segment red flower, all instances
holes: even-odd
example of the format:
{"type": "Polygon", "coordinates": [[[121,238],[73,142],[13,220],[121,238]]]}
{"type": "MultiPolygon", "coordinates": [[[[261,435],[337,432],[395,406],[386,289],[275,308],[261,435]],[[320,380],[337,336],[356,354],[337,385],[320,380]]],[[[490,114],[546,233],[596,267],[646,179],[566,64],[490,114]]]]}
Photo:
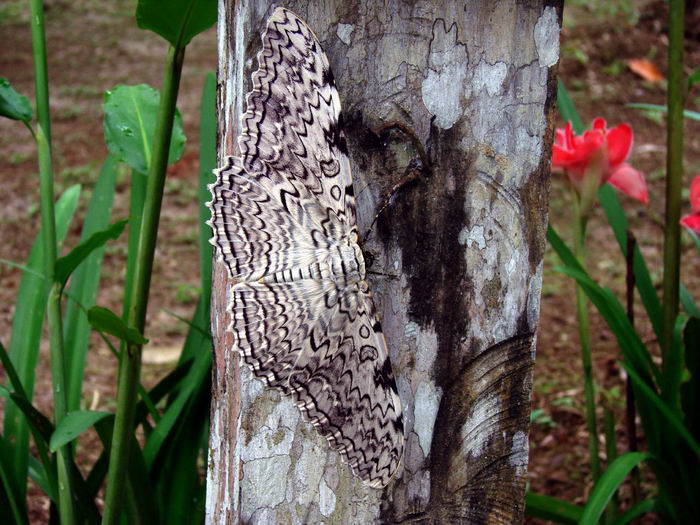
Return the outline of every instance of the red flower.
{"type": "Polygon", "coordinates": [[[681,217],[680,224],[700,235],[700,175],[695,177],[691,184],[690,193],[691,214],[681,217]]]}
{"type": "Polygon", "coordinates": [[[631,151],[633,142],[633,131],[629,125],[621,124],[611,129],[607,129],[605,119],[597,118],[593,121],[592,129],[579,136],[574,136],[571,122],[568,122],[564,129],[557,129],[552,158],[552,169],[566,173],[582,200],[582,208],[584,213],[592,201],[593,195],[600,185],[607,182],[629,196],[646,204],[648,200],[648,192],[643,174],[625,163],[631,151]]]}

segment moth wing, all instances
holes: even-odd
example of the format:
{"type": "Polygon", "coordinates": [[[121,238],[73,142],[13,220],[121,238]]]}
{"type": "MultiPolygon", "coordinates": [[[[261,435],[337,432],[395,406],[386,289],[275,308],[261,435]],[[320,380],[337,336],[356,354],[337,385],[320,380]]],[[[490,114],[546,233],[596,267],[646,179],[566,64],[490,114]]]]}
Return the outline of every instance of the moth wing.
{"type": "Polygon", "coordinates": [[[241,283],[234,286],[231,307],[236,344],[255,376],[293,398],[305,417],[329,442],[331,446],[363,481],[376,488],[384,487],[396,473],[402,457],[404,442],[402,409],[388,357],[386,343],[375,315],[371,297],[363,293],[338,290],[331,280],[302,280],[286,283],[241,283]]]}
{"type": "Polygon", "coordinates": [[[330,238],[339,238],[356,228],[355,204],[350,166],[342,129],[340,101],[328,60],[315,34],[295,13],[283,8],[277,8],[269,19],[262,40],[263,46],[258,55],[259,69],[252,75],[252,88],[247,97],[247,108],[242,120],[243,124],[239,144],[242,163],[247,172],[261,179],[261,183],[271,192],[285,192],[287,200],[295,200],[301,208],[318,207],[324,212],[319,224],[330,238]]]}

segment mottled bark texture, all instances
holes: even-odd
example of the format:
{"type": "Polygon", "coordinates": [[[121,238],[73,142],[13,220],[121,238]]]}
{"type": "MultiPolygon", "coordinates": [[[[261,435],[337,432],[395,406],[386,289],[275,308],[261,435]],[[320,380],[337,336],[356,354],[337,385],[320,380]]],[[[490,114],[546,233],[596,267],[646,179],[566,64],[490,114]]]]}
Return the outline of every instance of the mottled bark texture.
{"type": "MultiPolygon", "coordinates": [[[[541,0],[451,2],[447,0],[370,2],[332,0],[285,2],[314,29],[330,59],[343,106],[359,212],[360,231],[365,233],[388,193],[420,156],[417,138],[429,159],[430,170],[397,192],[362,245],[373,273],[371,278],[403,404],[407,439],[403,467],[385,492],[364,488],[310,425],[304,423],[292,402],[254,380],[232,351],[225,310],[228,292],[223,266],[216,267],[213,324],[216,351],[207,504],[207,523],[517,523],[522,519],[528,445],[531,380],[539,306],[547,210],[547,196],[556,64],[558,60],[561,2],[541,0]],[[395,129],[380,133],[389,122],[399,122],[412,133],[395,129]]],[[[221,3],[219,27],[219,156],[237,153],[235,144],[265,21],[278,2],[242,0],[221,3]]]]}

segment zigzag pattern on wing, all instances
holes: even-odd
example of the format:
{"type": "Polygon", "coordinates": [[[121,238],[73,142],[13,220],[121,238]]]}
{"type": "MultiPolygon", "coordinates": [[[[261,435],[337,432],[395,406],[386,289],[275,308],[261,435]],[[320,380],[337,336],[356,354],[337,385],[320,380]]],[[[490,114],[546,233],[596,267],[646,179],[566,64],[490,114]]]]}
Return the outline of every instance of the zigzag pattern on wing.
{"type": "Polygon", "coordinates": [[[307,350],[299,354],[293,371],[289,377],[289,387],[297,404],[307,418],[344,458],[355,473],[372,487],[379,488],[387,485],[397,470],[402,458],[404,445],[402,409],[380,325],[376,319],[371,297],[364,293],[347,292],[342,295],[331,322],[331,329],[326,331],[319,325],[314,326],[308,339],[307,350]]]}
{"type": "Polygon", "coordinates": [[[293,215],[245,173],[237,157],[228,157],[228,165],[216,172],[217,180],[210,188],[213,198],[208,205],[212,212],[212,218],[208,223],[213,229],[214,235],[211,241],[218,249],[219,257],[226,265],[233,280],[256,280],[276,272],[297,268],[306,267],[317,258],[317,250],[327,247],[327,242],[301,208],[292,207],[299,212],[293,215]]]}
{"type": "Polygon", "coordinates": [[[310,206],[307,197],[317,200],[326,216],[314,216],[329,237],[338,238],[354,229],[356,223],[352,179],[345,141],[340,126],[340,102],[327,58],[313,32],[296,15],[285,9],[277,9],[268,21],[267,29],[263,35],[263,47],[258,56],[259,68],[252,76],[252,89],[247,98],[247,110],[243,117],[243,129],[239,142],[243,165],[249,173],[264,176],[269,183],[269,190],[299,193],[299,185],[304,184],[307,196],[301,195],[299,204],[303,207],[310,206]]]}
{"type": "Polygon", "coordinates": [[[403,423],[400,404],[383,337],[370,297],[358,291],[356,285],[340,291],[332,280],[304,280],[282,283],[239,283],[233,287],[230,308],[233,314],[231,327],[238,348],[255,375],[269,385],[291,396],[304,415],[343,457],[358,476],[375,488],[386,486],[397,469],[403,453],[403,423]]]}
{"type": "Polygon", "coordinates": [[[232,288],[231,302],[229,308],[232,314],[230,329],[233,333],[236,346],[255,375],[269,386],[278,388],[288,395],[288,377],[299,355],[304,349],[306,339],[313,326],[322,321],[321,316],[330,316],[330,311],[325,304],[327,295],[329,300],[334,300],[335,290],[330,281],[305,280],[281,283],[239,283],[232,288]]]}

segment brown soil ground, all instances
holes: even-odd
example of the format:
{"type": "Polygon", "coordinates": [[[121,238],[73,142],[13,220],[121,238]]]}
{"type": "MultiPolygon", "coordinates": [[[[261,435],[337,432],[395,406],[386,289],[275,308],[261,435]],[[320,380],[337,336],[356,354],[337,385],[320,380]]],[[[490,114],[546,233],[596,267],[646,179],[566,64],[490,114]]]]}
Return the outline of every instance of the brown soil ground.
{"type": "MultiPolygon", "coordinates": [[[[633,102],[664,103],[665,82],[648,83],[628,69],[626,59],[647,58],[665,73],[667,46],[664,1],[588,2],[567,1],[561,51],[560,73],[585,123],[601,115],[612,125],[629,121],[636,133],[632,164],[647,174],[651,203],[646,207],[621,197],[657,285],[662,279],[662,221],[664,205],[665,144],[664,122],[624,106],[633,102]]],[[[47,26],[57,192],[79,182],[87,190],[93,185],[106,151],[102,137],[102,93],[118,84],[160,85],[166,46],[158,36],[135,27],[132,1],[120,0],[110,2],[47,0],[47,26]]],[[[533,490],[578,503],[585,502],[591,486],[588,468],[582,392],[572,282],[553,271],[558,262],[551,249],[546,256],[532,408],[538,411],[530,436],[530,483],[533,490]]],[[[188,319],[194,311],[198,282],[196,185],[199,102],[205,72],[216,69],[216,34],[212,29],[196,38],[188,48],[179,101],[188,142],[182,162],[171,169],[166,190],[150,304],[149,343],[144,370],[144,383],[152,384],[173,364],[187,327],[165,312],[166,308],[188,319]]],[[[39,224],[37,167],[32,139],[20,124],[2,119],[0,123],[0,258],[24,262],[39,224]]],[[[22,94],[33,94],[32,54],[26,1],[0,2],[0,70],[22,94]]],[[[591,319],[596,381],[621,422],[625,396],[614,337],[594,311],[591,319]]],[[[625,265],[609,228],[598,211],[589,224],[590,270],[599,281],[623,297],[625,265]]],[[[101,409],[114,408],[116,363],[105,347],[96,339],[89,357],[84,390],[84,404],[101,409]]],[[[119,311],[126,250],[124,238],[107,249],[98,304],[119,311]]],[[[0,263],[0,339],[8,344],[20,272],[0,263]]],[[[550,198],[550,221],[565,238],[570,238],[568,191],[561,177],[553,175],[550,198]]],[[[700,173],[700,123],[686,120],[686,189],[693,174],[700,173]]],[[[34,400],[45,413],[50,413],[51,399],[47,348],[43,347],[34,400]]],[[[684,235],[683,281],[700,298],[698,256],[684,235]]],[[[128,173],[120,175],[113,217],[128,217],[128,173]]],[[[688,33],[686,49],[688,72],[700,65],[700,37],[688,33]]],[[[47,501],[32,488],[34,516],[39,523],[46,517],[47,501]]],[[[96,455],[95,442],[89,436],[78,447],[85,465],[96,455]]],[[[692,109],[700,109],[700,88],[696,87],[686,104],[692,109]]],[[[627,446],[623,425],[617,425],[618,452],[627,446]]],[[[645,341],[654,342],[650,327],[640,318],[639,325],[645,341]]],[[[74,225],[64,246],[74,246],[81,230],[74,225]]],[[[77,216],[84,214],[90,191],[84,191],[77,216]]],[[[630,501],[627,487],[622,492],[622,505],[630,501]]],[[[646,488],[651,488],[650,475],[645,472],[646,488]]]]}

